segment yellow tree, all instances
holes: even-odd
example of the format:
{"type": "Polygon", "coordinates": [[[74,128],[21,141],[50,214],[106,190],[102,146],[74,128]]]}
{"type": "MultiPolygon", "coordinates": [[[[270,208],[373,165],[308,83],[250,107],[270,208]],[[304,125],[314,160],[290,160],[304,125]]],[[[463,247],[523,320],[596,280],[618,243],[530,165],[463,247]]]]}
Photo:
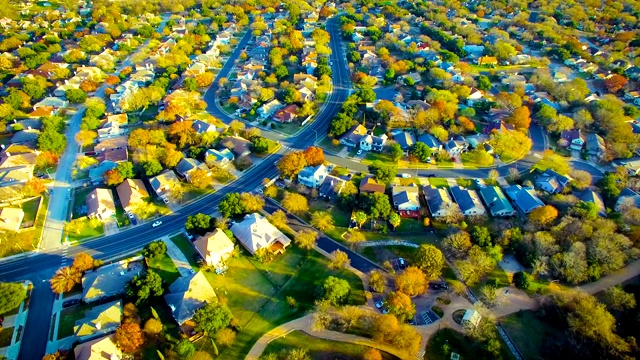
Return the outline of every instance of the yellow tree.
{"type": "Polygon", "coordinates": [[[427,290],[428,282],[425,274],[418,268],[413,266],[409,266],[405,271],[396,278],[396,290],[397,290],[409,296],[415,296],[423,293],[427,290]]]}
{"type": "Polygon", "coordinates": [[[306,197],[296,193],[286,192],[284,198],[282,202],[283,207],[288,211],[294,213],[300,213],[305,212],[309,210],[309,206],[306,197]]]}
{"type": "Polygon", "coordinates": [[[50,281],[51,288],[54,293],[59,294],[66,292],[71,291],[75,285],[81,283],[81,273],[75,269],[71,267],[65,267],[58,270],[54,276],[50,281]]]}
{"type": "Polygon", "coordinates": [[[532,222],[543,226],[548,224],[553,221],[557,218],[559,213],[557,209],[551,205],[546,205],[533,210],[529,215],[527,219],[532,222]]]}

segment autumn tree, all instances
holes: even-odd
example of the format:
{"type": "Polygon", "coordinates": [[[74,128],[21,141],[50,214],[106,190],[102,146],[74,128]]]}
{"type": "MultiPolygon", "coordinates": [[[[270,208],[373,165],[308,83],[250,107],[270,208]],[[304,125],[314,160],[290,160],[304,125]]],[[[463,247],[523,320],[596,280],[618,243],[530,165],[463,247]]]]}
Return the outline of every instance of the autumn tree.
{"type": "Polygon", "coordinates": [[[163,325],[161,321],[154,318],[150,318],[145,322],[143,330],[144,332],[145,333],[151,336],[155,336],[162,332],[163,328],[163,325]]]}
{"type": "Polygon", "coordinates": [[[455,257],[460,258],[464,257],[472,246],[471,238],[468,232],[462,230],[455,233],[451,234],[444,239],[442,244],[446,251],[455,257]]]}
{"type": "Polygon", "coordinates": [[[386,283],[385,276],[383,275],[385,274],[380,271],[376,270],[372,270],[369,275],[369,285],[373,291],[378,292],[380,293],[384,291],[386,283]]]}
{"type": "Polygon", "coordinates": [[[488,255],[478,246],[473,246],[469,251],[467,259],[457,261],[456,265],[463,281],[470,285],[476,284],[483,277],[494,269],[496,263],[495,260],[488,255]]]}
{"type": "Polygon", "coordinates": [[[551,205],[546,205],[535,209],[529,213],[528,218],[530,222],[537,224],[541,226],[545,226],[553,221],[557,218],[559,213],[557,209],[551,205]]]}
{"type": "Polygon", "coordinates": [[[61,294],[72,290],[76,284],[81,284],[82,273],[71,267],[64,267],[57,270],[50,282],[51,288],[53,292],[57,294],[61,294]]]}
{"type": "Polygon", "coordinates": [[[323,232],[334,228],[334,221],[330,213],[323,211],[317,211],[311,214],[311,225],[323,232]]]}
{"type": "Polygon", "coordinates": [[[320,165],[324,163],[324,154],[323,149],[315,146],[311,146],[305,149],[303,153],[305,161],[307,166],[315,166],[320,165]]]}
{"type": "Polygon", "coordinates": [[[332,260],[329,265],[330,268],[335,269],[340,269],[350,265],[350,260],[345,252],[344,252],[340,250],[336,250],[331,253],[332,259],[332,260]]]}
{"type": "Polygon", "coordinates": [[[37,196],[43,194],[46,190],[45,184],[42,179],[36,177],[32,177],[34,178],[28,180],[24,185],[22,189],[24,196],[37,196]]]}
{"type": "Polygon", "coordinates": [[[277,167],[281,175],[286,178],[292,179],[307,165],[304,153],[302,152],[291,152],[284,155],[277,163],[277,167]]]}
{"type": "Polygon", "coordinates": [[[203,189],[211,184],[211,178],[209,174],[206,170],[200,169],[195,169],[190,173],[189,178],[190,183],[195,187],[199,189],[203,189]]]}
{"type": "Polygon", "coordinates": [[[373,348],[369,348],[363,355],[363,360],[381,360],[383,359],[381,354],[379,350],[373,348]]]}
{"type": "Polygon", "coordinates": [[[529,108],[526,106],[522,106],[513,110],[510,116],[506,117],[506,122],[512,124],[516,129],[525,131],[529,128],[531,121],[531,116],[529,108]]]}
{"type": "Polygon", "coordinates": [[[318,235],[315,231],[311,230],[303,230],[299,232],[294,238],[294,242],[301,248],[307,251],[312,250],[315,246],[318,235]]]}
{"type": "Polygon", "coordinates": [[[543,153],[543,157],[536,163],[534,167],[540,171],[544,171],[550,169],[564,175],[570,172],[571,168],[566,158],[556,153],[551,150],[545,150],[543,153]]]}
{"type": "Polygon", "coordinates": [[[144,339],[142,331],[139,324],[134,322],[132,323],[125,323],[121,325],[116,331],[114,335],[114,340],[117,346],[125,353],[135,353],[141,348],[144,343],[144,339]]]}
{"type": "Polygon", "coordinates": [[[121,184],[124,180],[124,179],[118,171],[117,169],[112,169],[104,172],[103,175],[104,180],[105,184],[109,185],[110,186],[116,186],[121,184]]]}
{"type": "Polygon", "coordinates": [[[604,300],[607,305],[612,309],[620,311],[628,309],[632,309],[636,307],[636,302],[635,295],[632,293],[625,292],[622,287],[623,286],[617,285],[619,286],[613,286],[605,290],[605,296],[604,300]]]}
{"type": "Polygon", "coordinates": [[[287,216],[285,212],[281,210],[277,210],[269,216],[269,221],[275,226],[280,229],[283,229],[287,227],[287,216]]]}
{"type": "Polygon", "coordinates": [[[405,271],[396,278],[396,290],[397,290],[409,296],[415,296],[424,293],[427,289],[428,285],[428,281],[426,275],[418,268],[413,266],[409,266],[405,271]]]}
{"type": "Polygon", "coordinates": [[[93,144],[98,136],[96,131],[88,130],[81,130],[76,134],[75,138],[76,142],[82,146],[87,146],[93,144]]]}
{"type": "Polygon", "coordinates": [[[396,291],[397,292],[392,292],[386,297],[385,302],[390,313],[396,316],[400,322],[405,322],[412,318],[415,314],[416,310],[415,306],[408,295],[402,292],[396,291]]]}
{"type": "Polygon", "coordinates": [[[612,74],[603,82],[605,82],[605,86],[610,93],[616,93],[622,89],[627,83],[627,79],[623,76],[616,74],[612,74]]]}
{"type": "Polygon", "coordinates": [[[286,192],[284,198],[282,202],[282,206],[288,211],[294,213],[302,213],[308,211],[309,209],[307,198],[302,195],[296,193],[286,192]]]}
{"type": "Polygon", "coordinates": [[[435,246],[427,244],[422,244],[415,252],[413,256],[413,263],[426,275],[427,279],[434,279],[438,278],[445,263],[445,258],[441,251],[435,246]]]}
{"type": "Polygon", "coordinates": [[[96,262],[92,256],[84,252],[80,252],[82,253],[77,254],[73,261],[72,268],[73,268],[82,273],[86,272],[86,271],[94,269],[96,262]]]}
{"type": "Polygon", "coordinates": [[[586,171],[582,170],[573,170],[569,173],[573,180],[572,185],[579,190],[584,190],[588,188],[592,185],[592,177],[590,173],[586,171]]]}

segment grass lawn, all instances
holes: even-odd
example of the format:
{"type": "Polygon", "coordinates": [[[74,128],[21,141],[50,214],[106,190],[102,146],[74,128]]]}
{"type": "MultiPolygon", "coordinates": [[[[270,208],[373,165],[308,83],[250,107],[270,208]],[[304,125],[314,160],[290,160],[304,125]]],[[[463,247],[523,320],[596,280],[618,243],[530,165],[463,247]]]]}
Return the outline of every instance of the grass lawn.
{"type": "Polygon", "coordinates": [[[479,294],[480,288],[487,283],[496,282],[498,287],[506,286],[510,284],[507,273],[500,267],[496,266],[491,273],[487,276],[480,282],[470,287],[475,294],[479,294]]]}
{"type": "Polygon", "coordinates": [[[58,330],[58,339],[62,339],[66,337],[74,335],[74,326],[76,321],[84,318],[87,311],[89,311],[93,306],[86,304],[80,304],[75,306],[63,309],[60,313],[59,325],[58,330]]]}
{"type": "MultiPolygon", "coordinates": [[[[365,352],[370,348],[366,346],[355,344],[322,339],[307,334],[301,331],[294,331],[269,343],[263,354],[287,352],[287,350],[303,348],[307,350],[309,355],[313,359],[325,360],[344,359],[362,359],[365,352]]],[[[381,351],[382,359],[398,359],[395,356],[381,351]]]]}
{"type": "Polygon", "coordinates": [[[11,343],[12,338],[14,330],[14,327],[10,327],[8,328],[3,328],[0,332],[0,348],[9,346],[11,343]]]}
{"type": "MultiPolygon", "coordinates": [[[[430,337],[425,348],[424,360],[449,360],[452,356],[444,351],[444,345],[448,345],[451,352],[457,352],[462,360],[481,359],[491,359],[492,357],[486,353],[479,353],[479,349],[482,345],[476,342],[462,333],[449,328],[445,328],[438,331],[430,337]]],[[[500,337],[496,335],[501,344],[500,353],[502,359],[514,359],[509,350],[500,337]]]]}
{"type": "Polygon", "coordinates": [[[482,164],[478,163],[475,159],[475,155],[470,152],[468,152],[460,155],[461,160],[465,168],[482,168],[487,167],[493,165],[493,161],[490,165],[482,164]]]}
{"type": "MultiPolygon", "coordinates": [[[[22,203],[21,206],[24,212],[24,217],[22,221],[22,227],[29,227],[35,224],[36,217],[38,210],[42,197],[39,197],[22,203]]],[[[46,208],[45,211],[46,213],[46,208]]]]}
{"type": "Polygon", "coordinates": [[[197,254],[197,251],[189,239],[182,233],[177,235],[170,238],[171,241],[178,247],[188,260],[190,265],[195,269],[197,269],[197,264],[195,260],[195,254],[197,254]]]}
{"type": "Polygon", "coordinates": [[[200,189],[194,187],[190,187],[188,191],[185,194],[183,198],[180,202],[181,203],[187,203],[198,198],[214,191],[210,188],[200,189]]]}
{"type": "Polygon", "coordinates": [[[73,198],[72,215],[72,219],[83,217],[87,214],[86,202],[86,198],[89,194],[95,188],[89,187],[85,188],[78,188],[74,189],[73,194],[73,198]]]}
{"type": "Polygon", "coordinates": [[[521,311],[502,318],[498,320],[524,357],[529,360],[544,360],[541,351],[549,342],[555,339],[562,339],[565,335],[563,331],[537,317],[533,311],[521,311]]]}
{"type": "Polygon", "coordinates": [[[335,153],[339,153],[344,147],[344,145],[340,144],[336,146],[337,145],[333,145],[332,140],[331,138],[327,137],[325,137],[317,144],[324,149],[328,150],[335,153]]]}
{"type": "Polygon", "coordinates": [[[149,259],[149,268],[158,274],[164,280],[165,284],[169,285],[173,283],[176,279],[180,277],[180,274],[175,264],[169,255],[166,253],[161,257],[149,259]]]}
{"type": "Polygon", "coordinates": [[[446,179],[444,178],[429,178],[429,183],[434,187],[444,187],[449,188],[449,185],[446,179]]]}
{"type": "Polygon", "coordinates": [[[104,231],[104,224],[100,221],[96,221],[97,227],[91,227],[91,220],[85,216],[83,217],[74,219],[71,223],[77,223],[79,227],[79,231],[65,231],[68,238],[70,242],[75,242],[94,237],[103,235],[104,231]]]}
{"type": "MultiPolygon", "coordinates": [[[[349,281],[352,291],[347,302],[351,304],[361,304],[365,303],[363,285],[357,276],[345,270],[336,271],[328,270],[328,260],[314,251],[308,255],[296,248],[290,247],[284,255],[279,255],[272,263],[258,265],[254,259],[242,256],[228,260],[229,269],[223,276],[210,272],[205,273],[218,295],[226,297],[230,308],[239,322],[241,330],[232,346],[221,350],[219,359],[240,359],[244,357],[258,338],[271,329],[283,323],[299,317],[312,308],[315,300],[315,290],[331,274],[349,281]],[[297,307],[291,309],[287,304],[286,299],[289,295],[297,301],[297,307]]],[[[208,340],[203,339],[196,342],[196,348],[201,347],[206,350],[211,346],[208,340]]]]}
{"type": "Polygon", "coordinates": [[[340,227],[348,227],[351,215],[351,212],[341,208],[335,204],[321,200],[313,200],[310,205],[310,212],[322,211],[326,211],[330,213],[334,221],[335,226],[340,227]]]}
{"type": "Polygon", "coordinates": [[[395,232],[398,237],[399,233],[406,232],[410,232],[423,231],[424,229],[423,223],[422,220],[407,218],[402,218],[400,224],[396,230],[396,232],[395,232]]]}
{"type": "Polygon", "coordinates": [[[455,180],[457,181],[456,182],[459,186],[464,187],[470,189],[476,189],[476,185],[474,181],[470,179],[467,179],[459,178],[455,180]]]}
{"type": "Polygon", "coordinates": [[[291,135],[294,134],[301,129],[300,125],[297,123],[280,123],[276,121],[273,121],[270,123],[274,125],[269,125],[269,127],[285,134],[291,135]]]}

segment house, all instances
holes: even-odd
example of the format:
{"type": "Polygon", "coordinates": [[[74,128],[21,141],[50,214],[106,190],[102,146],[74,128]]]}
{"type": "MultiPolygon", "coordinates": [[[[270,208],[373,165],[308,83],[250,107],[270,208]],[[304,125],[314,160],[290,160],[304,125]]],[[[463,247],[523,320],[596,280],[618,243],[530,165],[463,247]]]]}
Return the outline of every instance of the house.
{"type": "Polygon", "coordinates": [[[21,144],[26,143],[38,141],[37,140],[40,134],[40,131],[36,129],[25,129],[27,130],[22,130],[15,133],[12,137],[10,141],[11,144],[21,144]]]}
{"type": "Polygon", "coordinates": [[[634,191],[629,188],[626,188],[621,191],[617,201],[614,206],[614,210],[618,212],[626,208],[631,207],[636,208],[640,208],[640,194],[634,191]]]}
{"type": "Polygon", "coordinates": [[[276,120],[281,123],[288,123],[293,121],[296,117],[299,109],[297,105],[293,104],[291,104],[282,109],[277,110],[273,118],[276,120]]]}
{"type": "Polygon", "coordinates": [[[259,250],[263,249],[267,249],[273,253],[283,253],[292,241],[274,226],[263,216],[257,213],[252,214],[247,214],[242,222],[233,224],[231,230],[240,243],[253,255],[259,250]]]}
{"type": "Polygon", "coordinates": [[[573,130],[568,130],[562,131],[561,135],[561,139],[563,139],[568,144],[566,145],[569,149],[577,151],[581,151],[585,143],[586,138],[582,133],[580,129],[575,129],[573,130]]]}
{"type": "Polygon", "coordinates": [[[18,231],[21,225],[22,221],[24,217],[24,213],[23,209],[19,208],[9,207],[0,208],[0,229],[10,231],[18,231]]]}
{"type": "Polygon", "coordinates": [[[487,122],[483,129],[483,133],[488,135],[494,133],[494,132],[501,133],[515,130],[515,127],[511,124],[506,123],[501,119],[492,119],[487,122]]]}
{"type": "Polygon", "coordinates": [[[535,186],[549,193],[553,194],[562,192],[571,181],[570,177],[561,175],[551,169],[548,169],[536,177],[535,182],[535,186]]]}
{"type": "Polygon", "coordinates": [[[445,188],[436,188],[430,185],[423,187],[423,192],[429,209],[433,217],[442,217],[447,215],[450,213],[452,205],[454,204],[448,192],[445,188]]]}
{"type": "Polygon", "coordinates": [[[300,100],[303,102],[310,102],[315,100],[315,93],[306,86],[302,86],[298,91],[300,94],[300,100]]]}
{"type": "Polygon", "coordinates": [[[419,190],[417,185],[413,184],[409,186],[394,186],[391,188],[392,192],[392,198],[394,207],[398,210],[399,215],[406,218],[420,218],[420,209],[419,190]]]}
{"type": "Polygon", "coordinates": [[[111,217],[115,216],[115,205],[113,196],[110,189],[95,188],[86,198],[87,214],[88,218],[96,218],[103,221],[111,217]]]}
{"type": "Polygon", "coordinates": [[[350,147],[354,147],[359,144],[361,137],[367,134],[367,128],[360,124],[354,126],[341,137],[340,142],[342,144],[350,147]]]}
{"type": "Polygon", "coordinates": [[[394,140],[399,144],[402,149],[402,150],[407,151],[415,144],[416,140],[414,135],[406,131],[401,131],[394,134],[394,140]]]}
{"type": "Polygon", "coordinates": [[[455,140],[452,139],[446,142],[445,142],[443,147],[446,152],[451,156],[453,157],[461,154],[462,153],[467,151],[468,149],[469,144],[465,141],[455,140]]]}
{"type": "Polygon", "coordinates": [[[533,187],[522,187],[519,185],[512,185],[504,189],[507,195],[513,202],[520,211],[525,214],[528,214],[532,211],[545,205],[537,196],[533,187]]]}
{"type": "Polygon", "coordinates": [[[469,96],[466,98],[468,106],[472,106],[484,98],[484,94],[478,89],[474,87],[472,87],[469,96]]]}
{"type": "Polygon", "coordinates": [[[485,186],[480,189],[480,195],[488,208],[490,212],[493,217],[505,217],[514,216],[516,212],[507,199],[504,194],[502,190],[497,186],[485,186]]]}
{"type": "Polygon", "coordinates": [[[217,267],[223,262],[231,256],[234,250],[234,244],[228,237],[224,231],[220,229],[215,229],[215,230],[197,238],[193,243],[196,249],[204,259],[207,265],[217,267]]]}
{"type": "Polygon", "coordinates": [[[305,167],[298,174],[298,182],[308,187],[315,188],[319,187],[322,184],[329,173],[327,167],[322,164],[314,167],[310,166],[305,167]]]}
{"type": "Polygon", "coordinates": [[[75,360],[122,360],[122,355],[120,349],[116,346],[113,335],[109,335],[77,345],[74,349],[75,360]]]}
{"type": "Polygon", "coordinates": [[[235,158],[233,154],[230,150],[225,148],[225,149],[219,151],[214,149],[208,149],[205,154],[205,162],[208,164],[214,164],[220,167],[224,168],[228,166],[235,158]]]}
{"type": "Polygon", "coordinates": [[[467,327],[474,327],[474,328],[478,326],[482,318],[478,311],[477,311],[473,309],[466,309],[466,310],[462,319],[461,324],[462,326],[467,327]]]}
{"type": "Polygon", "coordinates": [[[586,137],[585,144],[585,148],[587,153],[590,157],[601,158],[605,155],[606,151],[606,144],[603,138],[597,134],[590,133],[586,137]]]}
{"type": "Polygon", "coordinates": [[[372,151],[382,152],[388,136],[384,134],[377,136],[370,133],[361,137],[359,144],[360,149],[365,151],[369,151],[374,150],[372,151]]]}
{"type": "Polygon", "coordinates": [[[76,321],[74,327],[74,335],[79,339],[92,337],[92,335],[109,333],[115,331],[120,325],[122,318],[122,300],[116,300],[111,302],[97,306],[86,312],[84,318],[76,321]]]}
{"type": "Polygon", "coordinates": [[[189,182],[191,182],[191,175],[195,170],[199,169],[207,172],[207,175],[209,170],[207,166],[199,161],[195,159],[191,158],[182,158],[176,167],[175,171],[189,182]]]}
{"type": "Polygon", "coordinates": [[[205,276],[203,270],[196,273],[180,277],[169,286],[169,292],[163,297],[171,310],[172,315],[178,324],[182,326],[193,317],[196,311],[204,306],[208,303],[216,301],[216,293],[205,276]]]}
{"type": "Polygon", "coordinates": [[[455,186],[450,189],[453,198],[460,208],[463,215],[467,216],[478,215],[485,215],[486,211],[475,190],[467,189],[459,186],[455,186]]]}
{"type": "Polygon", "coordinates": [[[112,264],[102,266],[92,271],[86,271],[82,279],[82,289],[83,287],[82,299],[85,303],[89,303],[124,293],[126,285],[137,275],[144,269],[142,263],[131,259],[125,259],[112,264]]]}
{"type": "MultiPolygon", "coordinates": [[[[119,165],[115,162],[110,160],[103,160],[96,166],[89,169],[89,180],[94,184],[99,184],[104,182],[104,173],[109,170],[115,169],[119,165]]],[[[101,157],[96,157],[99,158],[101,157]]]]}
{"type": "Polygon", "coordinates": [[[176,184],[179,184],[179,180],[174,171],[169,169],[166,169],[156,176],[149,179],[149,182],[156,195],[162,199],[166,202],[168,198],[167,196],[176,184]]]}
{"type": "Polygon", "coordinates": [[[109,150],[122,149],[127,148],[128,144],[128,137],[125,135],[121,136],[118,136],[104,139],[99,141],[94,147],[94,151],[97,153],[101,153],[109,150]]]}
{"type": "Polygon", "coordinates": [[[386,188],[384,184],[379,183],[372,175],[367,175],[360,181],[359,188],[360,193],[384,193],[386,188]]]}
{"type": "Polygon", "coordinates": [[[125,181],[116,187],[116,191],[120,200],[122,206],[125,211],[131,211],[137,207],[140,204],[144,203],[145,199],[149,198],[149,193],[148,193],[142,180],[140,179],[126,179],[125,181]]]}
{"type": "Polygon", "coordinates": [[[598,215],[602,217],[606,217],[607,213],[605,205],[603,200],[600,194],[593,190],[589,189],[581,193],[576,196],[583,202],[595,204],[598,211],[598,215]]]}
{"type": "Polygon", "coordinates": [[[483,56],[479,58],[478,57],[478,62],[477,62],[479,66],[486,65],[492,66],[498,64],[498,61],[496,57],[487,56],[483,56]]]}
{"type": "Polygon", "coordinates": [[[119,137],[124,135],[128,132],[126,130],[117,125],[114,125],[110,126],[106,126],[99,129],[97,129],[98,139],[98,141],[102,141],[106,139],[117,137],[119,137]]]}
{"type": "Polygon", "coordinates": [[[192,128],[199,134],[201,134],[211,132],[218,132],[217,128],[215,125],[205,122],[201,120],[195,120],[194,122],[193,120],[192,128]]]}
{"type": "Polygon", "coordinates": [[[341,178],[336,177],[328,174],[320,187],[318,192],[319,196],[327,200],[335,200],[342,190],[347,181],[341,178]]]}
{"type": "Polygon", "coordinates": [[[408,83],[406,82],[415,84],[421,82],[422,79],[419,73],[415,72],[399,76],[397,80],[397,83],[401,85],[407,84],[408,83]]]}
{"type": "Polygon", "coordinates": [[[442,144],[433,135],[426,133],[424,134],[419,136],[417,140],[419,142],[421,142],[428,146],[431,150],[435,153],[441,150],[442,148],[442,144]]]}
{"type": "Polygon", "coordinates": [[[248,155],[252,152],[250,150],[251,146],[251,142],[243,138],[239,137],[232,136],[228,136],[223,139],[220,143],[223,147],[229,149],[233,154],[237,158],[248,155]]]}
{"type": "Polygon", "coordinates": [[[188,69],[183,72],[183,76],[186,77],[194,77],[203,74],[207,69],[207,65],[204,64],[200,62],[194,62],[188,69]]]}
{"type": "Polygon", "coordinates": [[[277,99],[275,99],[263,105],[259,108],[258,109],[258,114],[259,114],[261,118],[265,119],[272,115],[273,114],[283,106],[277,99]]]}

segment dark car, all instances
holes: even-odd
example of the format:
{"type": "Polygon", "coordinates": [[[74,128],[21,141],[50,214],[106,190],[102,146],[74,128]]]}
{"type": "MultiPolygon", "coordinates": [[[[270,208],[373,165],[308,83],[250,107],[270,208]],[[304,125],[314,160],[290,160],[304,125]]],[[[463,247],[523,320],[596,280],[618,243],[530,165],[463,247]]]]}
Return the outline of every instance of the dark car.
{"type": "Polygon", "coordinates": [[[437,176],[434,174],[427,174],[427,177],[430,178],[434,178],[437,176]]]}
{"type": "Polygon", "coordinates": [[[401,269],[407,268],[406,267],[406,261],[402,258],[398,258],[398,264],[401,269]]]}
{"type": "Polygon", "coordinates": [[[72,299],[63,302],[63,307],[69,307],[78,304],[80,301],[80,299],[72,299]]]}

